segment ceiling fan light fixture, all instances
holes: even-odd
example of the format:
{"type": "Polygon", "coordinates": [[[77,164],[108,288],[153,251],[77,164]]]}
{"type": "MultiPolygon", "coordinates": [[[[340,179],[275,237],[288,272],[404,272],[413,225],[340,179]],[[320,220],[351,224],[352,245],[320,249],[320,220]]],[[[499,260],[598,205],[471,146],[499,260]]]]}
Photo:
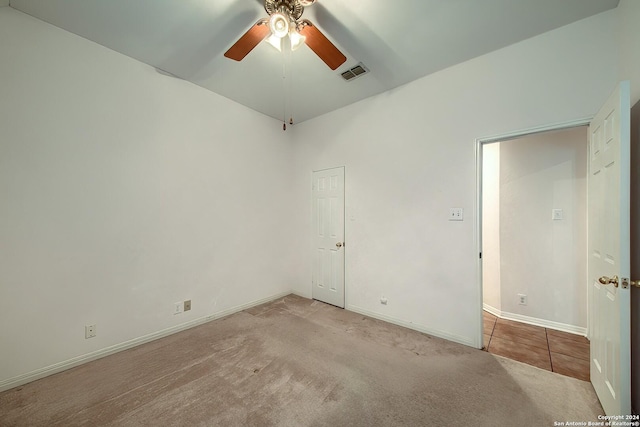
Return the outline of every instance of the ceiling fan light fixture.
{"type": "Polygon", "coordinates": [[[306,39],[306,37],[302,35],[294,28],[292,28],[289,34],[290,41],[291,43],[291,47],[292,51],[296,50],[305,43],[306,39]]]}
{"type": "Polygon", "coordinates": [[[268,43],[281,52],[282,50],[282,43],[283,39],[278,37],[277,36],[273,34],[266,38],[267,43],[268,43]]]}
{"type": "Polygon", "coordinates": [[[280,38],[285,37],[289,32],[289,19],[282,13],[277,12],[271,15],[269,22],[269,27],[273,36],[280,38]]]}

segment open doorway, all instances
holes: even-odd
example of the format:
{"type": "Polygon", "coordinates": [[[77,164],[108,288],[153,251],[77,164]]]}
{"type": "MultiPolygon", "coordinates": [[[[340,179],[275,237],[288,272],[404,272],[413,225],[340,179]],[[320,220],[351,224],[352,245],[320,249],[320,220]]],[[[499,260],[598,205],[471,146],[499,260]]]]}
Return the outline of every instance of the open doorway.
{"type": "Polygon", "coordinates": [[[580,126],[572,126],[527,133],[481,142],[482,177],[481,181],[483,316],[484,347],[489,352],[530,364],[540,368],[589,381],[589,342],[585,337],[587,329],[587,188],[588,128],[584,123],[580,126]]]}

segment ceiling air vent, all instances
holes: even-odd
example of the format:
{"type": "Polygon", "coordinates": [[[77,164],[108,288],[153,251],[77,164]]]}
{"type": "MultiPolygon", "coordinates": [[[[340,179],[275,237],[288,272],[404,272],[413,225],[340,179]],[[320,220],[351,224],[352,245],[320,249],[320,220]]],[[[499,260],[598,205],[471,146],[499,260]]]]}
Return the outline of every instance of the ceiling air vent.
{"type": "Polygon", "coordinates": [[[369,70],[361,63],[359,63],[359,64],[352,68],[341,73],[342,77],[347,81],[350,81],[369,72],[369,70]]]}

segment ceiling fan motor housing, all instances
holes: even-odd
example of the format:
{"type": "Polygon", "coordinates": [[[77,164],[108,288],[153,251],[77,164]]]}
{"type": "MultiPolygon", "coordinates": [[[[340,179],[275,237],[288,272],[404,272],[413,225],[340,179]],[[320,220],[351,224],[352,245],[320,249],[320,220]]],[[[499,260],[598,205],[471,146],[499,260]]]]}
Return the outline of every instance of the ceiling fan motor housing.
{"type": "Polygon", "coordinates": [[[265,10],[270,16],[276,13],[282,13],[290,18],[291,20],[296,21],[303,15],[304,7],[300,0],[265,0],[265,10]]]}

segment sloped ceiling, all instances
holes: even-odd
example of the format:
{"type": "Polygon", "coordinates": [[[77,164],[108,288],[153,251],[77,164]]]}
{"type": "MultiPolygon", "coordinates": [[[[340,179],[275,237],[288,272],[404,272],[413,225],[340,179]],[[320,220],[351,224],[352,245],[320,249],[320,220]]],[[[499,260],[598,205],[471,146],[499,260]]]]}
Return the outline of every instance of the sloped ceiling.
{"type": "Polygon", "coordinates": [[[347,57],[347,63],[332,72],[306,45],[294,52],[279,52],[265,42],[261,43],[240,63],[223,57],[224,52],[259,19],[266,16],[262,1],[251,0],[11,0],[9,6],[155,67],[159,70],[187,80],[277,119],[293,117],[296,122],[304,121],[475,57],[616,7],[619,0],[322,0],[305,9],[303,17],[312,21],[347,57]],[[360,63],[369,68],[371,73],[346,83],[339,73],[360,63]]]}

